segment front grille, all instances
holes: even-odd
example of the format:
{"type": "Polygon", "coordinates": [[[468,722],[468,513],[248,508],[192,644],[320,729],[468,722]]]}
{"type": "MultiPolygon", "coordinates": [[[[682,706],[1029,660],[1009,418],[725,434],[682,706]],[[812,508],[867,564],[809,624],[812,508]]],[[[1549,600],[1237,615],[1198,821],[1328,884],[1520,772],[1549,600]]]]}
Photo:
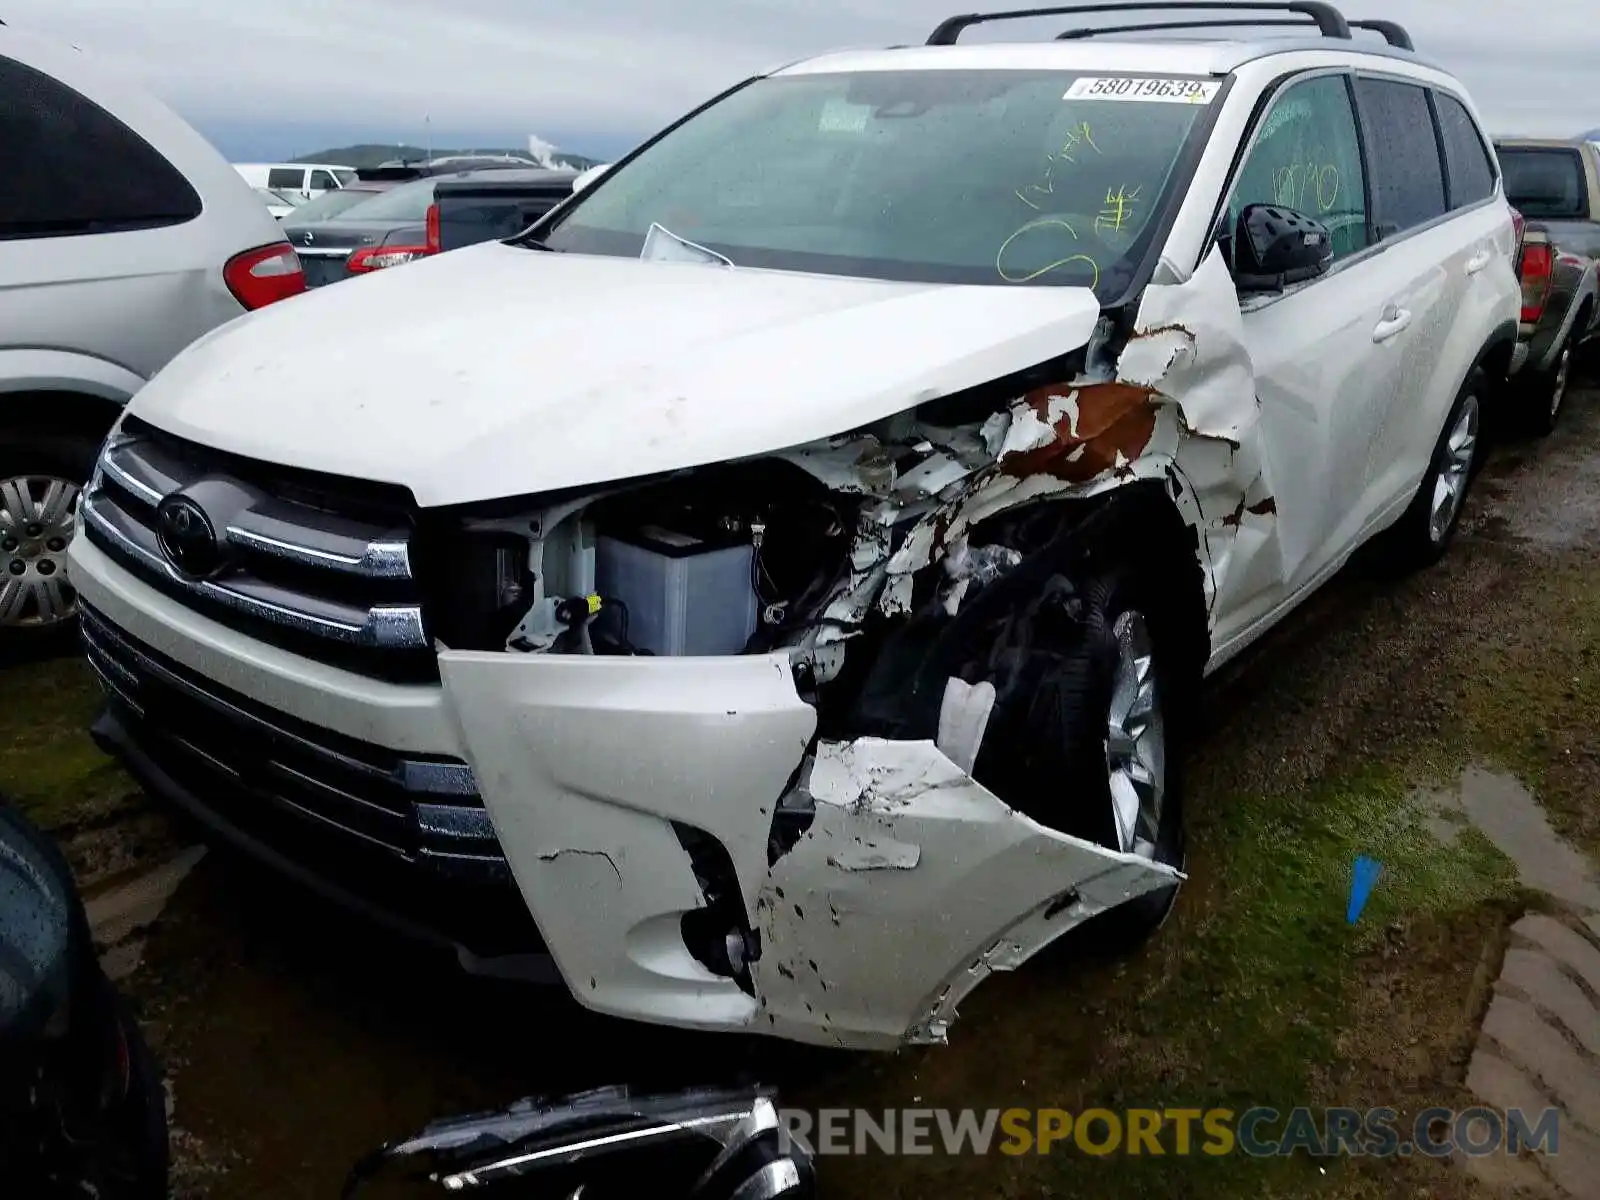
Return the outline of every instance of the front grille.
{"type": "Polygon", "coordinates": [[[225,454],[164,433],[130,417],[107,443],[80,505],[82,528],[89,540],[139,577],[178,600],[251,635],[353,671],[391,680],[438,679],[412,565],[413,505],[404,488],[320,476],[225,454]],[[163,499],[178,492],[214,498],[205,508],[221,545],[221,565],[200,579],[181,573],[162,550],[156,528],[156,509],[163,499]]]}
{"type": "Polygon", "coordinates": [[[205,679],[117,629],[92,607],[79,606],[86,655],[138,749],[186,794],[226,824],[385,911],[485,957],[538,952],[540,943],[466,763],[442,757],[410,756],[310,725],[265,707],[205,679]]]}

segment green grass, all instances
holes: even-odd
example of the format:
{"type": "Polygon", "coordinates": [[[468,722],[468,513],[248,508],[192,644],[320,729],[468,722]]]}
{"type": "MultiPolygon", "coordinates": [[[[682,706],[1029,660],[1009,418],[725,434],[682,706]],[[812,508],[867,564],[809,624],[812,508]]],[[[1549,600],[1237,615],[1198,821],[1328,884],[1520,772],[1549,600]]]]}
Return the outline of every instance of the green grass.
{"type": "Polygon", "coordinates": [[[0,791],[9,795],[38,824],[59,834],[100,822],[121,809],[134,787],[125,775],[95,747],[85,731],[100,703],[99,688],[85,662],[76,657],[52,661],[0,666],[0,791]]]}
{"type": "Polygon", "coordinates": [[[1462,725],[1456,744],[1472,747],[1477,756],[1513,773],[1538,796],[1556,832],[1600,860],[1600,804],[1595,803],[1596,782],[1600,780],[1600,742],[1594,735],[1600,714],[1600,573],[1587,564],[1551,565],[1542,564],[1540,606],[1476,642],[1476,661],[1463,687],[1458,710],[1462,725]]]}

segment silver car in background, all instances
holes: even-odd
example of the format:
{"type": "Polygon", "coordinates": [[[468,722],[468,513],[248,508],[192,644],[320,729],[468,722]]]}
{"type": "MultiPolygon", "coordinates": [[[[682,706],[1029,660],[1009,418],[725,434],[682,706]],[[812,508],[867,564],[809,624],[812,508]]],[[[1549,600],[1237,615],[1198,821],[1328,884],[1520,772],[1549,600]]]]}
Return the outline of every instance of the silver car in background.
{"type": "Polygon", "coordinates": [[[209,143],[170,109],[87,54],[0,25],[0,163],[5,164],[5,203],[0,209],[0,647],[70,631],[76,600],[63,572],[78,491],[92,469],[98,447],[127,399],[178,352],[209,331],[253,309],[305,290],[300,262],[264,203],[209,143]]]}

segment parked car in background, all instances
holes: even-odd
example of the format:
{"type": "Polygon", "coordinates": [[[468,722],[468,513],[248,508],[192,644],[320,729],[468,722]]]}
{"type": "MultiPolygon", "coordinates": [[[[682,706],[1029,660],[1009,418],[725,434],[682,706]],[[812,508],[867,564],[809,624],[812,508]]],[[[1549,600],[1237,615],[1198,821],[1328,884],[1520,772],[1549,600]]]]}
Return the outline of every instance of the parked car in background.
{"type": "Polygon", "coordinates": [[[577,171],[537,169],[506,169],[442,177],[435,182],[434,203],[426,221],[427,247],[434,252],[448,251],[494,239],[506,238],[523,231],[572,194],[577,171]]]}
{"type": "MultiPolygon", "coordinates": [[[[416,164],[432,173],[447,173],[496,167],[540,167],[540,163],[526,156],[499,154],[473,154],[469,153],[433,157],[416,164]]],[[[409,165],[400,160],[393,160],[385,165],[394,166],[409,165]]]]}
{"type": "Polygon", "coordinates": [[[426,253],[426,216],[432,201],[434,180],[429,177],[384,186],[355,204],[339,208],[325,217],[311,212],[296,214],[294,221],[286,222],[283,231],[301,258],[308,287],[314,288],[419,257],[426,253]]]}
{"type": "Polygon", "coordinates": [[[745,81],[646,142],[529,230],[293,302],[198,345],[144,389],[105,446],[71,552],[89,657],[107,687],[95,738],[150,790],[299,881],[494,974],[564,982],[581,1004],[617,1017],[866,1049],[942,1041],[970,990],[1093,918],[1133,940],[1161,925],[1184,873],[1182,734],[1204,679],[1264,636],[1375,538],[1395,566],[1426,567],[1447,553],[1478,461],[1482,402],[1508,371],[1519,323],[1514,222],[1468,92],[1391,25],[1367,41],[1329,4],[1286,0],[1307,35],[1224,40],[1098,38],[951,45],[982,16],[947,19],[923,46],[824,54],[745,81]]]}
{"type": "Polygon", "coordinates": [[[279,192],[267,187],[257,187],[253,189],[266,206],[268,211],[275,219],[282,220],[308,201],[298,192],[279,192]]]}
{"type": "Polygon", "coordinates": [[[341,189],[326,192],[300,204],[284,222],[286,226],[318,223],[327,220],[396,186],[395,182],[383,180],[359,180],[341,189]]]}
{"type": "Polygon", "coordinates": [[[234,168],[251,186],[263,186],[275,190],[296,193],[307,199],[348,185],[358,179],[355,168],[336,164],[264,163],[234,164],[234,168]]]}
{"type": "Polygon", "coordinates": [[[314,209],[328,204],[328,197],[312,202],[284,224],[285,232],[302,259],[309,287],[317,287],[490,239],[520,233],[571,193],[576,172],[498,166],[487,169],[423,177],[391,185],[361,182],[340,195],[371,187],[388,187],[384,194],[348,206],[338,205],[327,217],[314,209]]]}
{"type": "Polygon", "coordinates": [[[0,26],[0,326],[0,641],[41,637],[69,628],[75,601],[64,571],[75,502],[102,440],[129,397],[181,349],[219,325],[305,288],[298,259],[259,198],[207,141],[162,103],[89,54],[0,26]]]}
{"type": "Polygon", "coordinates": [[[1600,329],[1600,307],[1597,303],[1597,274],[1600,264],[1600,151],[1590,141],[1502,138],[1495,143],[1507,198],[1523,219],[1519,272],[1523,293],[1518,353],[1524,360],[1517,373],[1514,399],[1517,422],[1534,434],[1548,434],[1556,425],[1568,387],[1573,360],[1584,343],[1600,329]]]}

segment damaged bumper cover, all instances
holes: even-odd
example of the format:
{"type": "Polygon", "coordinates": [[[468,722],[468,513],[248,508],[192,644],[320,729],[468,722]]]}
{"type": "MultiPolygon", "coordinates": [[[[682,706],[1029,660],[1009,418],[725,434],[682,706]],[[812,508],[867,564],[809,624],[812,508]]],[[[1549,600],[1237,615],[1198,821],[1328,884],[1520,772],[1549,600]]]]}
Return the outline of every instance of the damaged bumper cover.
{"type": "Polygon", "coordinates": [[[801,1041],[863,1049],[942,1040],[960,1000],[993,971],[1014,968],[1059,936],[1101,911],[1181,879],[1173,869],[1054,832],[1011,809],[931,743],[870,738],[813,744],[815,714],[795,690],[786,655],[653,660],[445,653],[440,664],[481,790],[520,889],[566,982],[581,1004],[620,1017],[707,1029],[761,1032],[801,1041]],[[685,917],[707,909],[706,868],[696,857],[693,830],[725,849],[730,873],[729,921],[750,923],[743,977],[718,974],[685,941],[685,917]],[[772,842],[778,808],[803,817],[806,829],[786,848],[772,842]]]}

